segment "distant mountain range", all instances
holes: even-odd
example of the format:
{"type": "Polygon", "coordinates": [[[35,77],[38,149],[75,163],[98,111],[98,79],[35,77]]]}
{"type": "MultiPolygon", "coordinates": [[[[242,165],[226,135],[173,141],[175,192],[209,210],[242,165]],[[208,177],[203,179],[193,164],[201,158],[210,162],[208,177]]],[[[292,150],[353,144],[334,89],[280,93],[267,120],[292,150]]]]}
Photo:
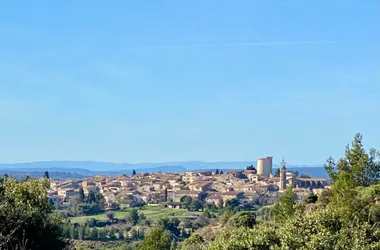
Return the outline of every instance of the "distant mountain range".
{"type": "MultiPolygon", "coordinates": [[[[21,175],[29,175],[33,177],[43,176],[43,171],[49,171],[51,176],[64,176],[65,180],[67,178],[80,178],[102,174],[113,176],[124,174],[130,175],[134,168],[137,173],[144,172],[152,173],[155,172],[179,172],[199,170],[215,170],[217,169],[225,171],[232,169],[243,169],[247,166],[252,165],[256,165],[256,162],[212,162],[192,161],[182,162],[160,163],[138,163],[134,164],[124,163],[97,162],[91,161],[42,161],[40,162],[6,164],[0,164],[0,174],[8,173],[10,175],[14,174],[21,175]]],[[[297,170],[298,172],[308,174],[312,176],[324,178],[327,176],[323,168],[323,165],[289,165],[286,167],[290,170],[297,170]]],[[[278,165],[273,165],[273,168],[278,168],[278,165]]]]}

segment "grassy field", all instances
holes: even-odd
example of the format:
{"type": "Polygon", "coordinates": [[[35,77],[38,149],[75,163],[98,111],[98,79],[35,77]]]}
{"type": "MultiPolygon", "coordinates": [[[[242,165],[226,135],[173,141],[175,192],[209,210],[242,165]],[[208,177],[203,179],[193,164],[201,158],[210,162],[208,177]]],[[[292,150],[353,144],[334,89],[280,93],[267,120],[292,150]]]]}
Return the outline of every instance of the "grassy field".
{"type": "MultiPolygon", "coordinates": [[[[156,221],[160,218],[166,217],[176,217],[180,218],[183,217],[200,215],[203,212],[194,212],[188,211],[184,209],[176,209],[166,208],[155,206],[147,206],[137,210],[139,213],[143,213],[148,219],[154,223],[156,221]]],[[[70,218],[72,223],[85,223],[88,219],[93,218],[104,221],[108,219],[105,213],[91,216],[84,216],[74,217],[70,218]]],[[[125,217],[129,212],[133,208],[128,208],[120,211],[114,212],[116,218],[121,219],[125,217]]]]}

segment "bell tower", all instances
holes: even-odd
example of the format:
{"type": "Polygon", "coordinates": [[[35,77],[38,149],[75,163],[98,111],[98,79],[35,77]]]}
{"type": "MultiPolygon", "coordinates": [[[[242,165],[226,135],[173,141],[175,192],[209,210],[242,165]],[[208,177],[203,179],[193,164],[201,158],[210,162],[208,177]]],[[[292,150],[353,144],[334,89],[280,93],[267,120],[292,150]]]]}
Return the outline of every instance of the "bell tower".
{"type": "Polygon", "coordinates": [[[282,190],[286,189],[286,168],[285,166],[286,164],[283,157],[280,168],[280,189],[282,190]]]}

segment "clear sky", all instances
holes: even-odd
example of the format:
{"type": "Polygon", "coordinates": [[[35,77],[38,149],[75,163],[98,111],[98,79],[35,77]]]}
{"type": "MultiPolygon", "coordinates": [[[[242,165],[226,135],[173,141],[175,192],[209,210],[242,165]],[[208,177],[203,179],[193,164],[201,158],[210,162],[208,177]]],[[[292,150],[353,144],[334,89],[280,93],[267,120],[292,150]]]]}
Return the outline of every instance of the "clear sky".
{"type": "Polygon", "coordinates": [[[249,161],[265,155],[273,155],[277,164],[283,155],[289,164],[322,164],[329,155],[336,157],[343,155],[345,144],[351,141],[356,132],[363,133],[365,146],[380,148],[380,2],[376,0],[274,1],[260,0],[124,1],[97,1],[91,0],[49,1],[3,1],[0,6],[0,162],[20,162],[46,160],[90,160],[120,162],[153,162],[199,160],[206,161],[249,161]]]}

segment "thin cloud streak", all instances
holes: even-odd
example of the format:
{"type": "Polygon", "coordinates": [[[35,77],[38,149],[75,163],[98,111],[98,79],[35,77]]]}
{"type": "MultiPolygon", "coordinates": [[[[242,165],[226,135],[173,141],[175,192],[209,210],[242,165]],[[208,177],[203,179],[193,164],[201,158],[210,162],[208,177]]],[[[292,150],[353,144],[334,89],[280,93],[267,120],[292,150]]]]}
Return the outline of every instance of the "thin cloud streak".
{"type": "Polygon", "coordinates": [[[349,43],[346,41],[321,41],[315,40],[317,41],[299,41],[277,42],[254,42],[234,43],[230,43],[208,44],[181,44],[175,45],[177,44],[169,45],[160,45],[148,46],[146,47],[157,48],[197,48],[218,47],[243,47],[264,46],[277,46],[298,45],[304,45],[311,44],[309,45],[318,44],[330,44],[349,43]]]}

